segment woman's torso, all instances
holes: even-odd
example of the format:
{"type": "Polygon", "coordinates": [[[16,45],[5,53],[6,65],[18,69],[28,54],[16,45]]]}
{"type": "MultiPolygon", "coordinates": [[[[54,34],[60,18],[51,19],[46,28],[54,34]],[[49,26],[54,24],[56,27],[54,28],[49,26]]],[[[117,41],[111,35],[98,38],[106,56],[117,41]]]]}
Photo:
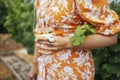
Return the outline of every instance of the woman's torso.
{"type": "MultiPolygon", "coordinates": [[[[38,58],[39,64],[39,72],[38,76],[39,80],[49,80],[49,79],[56,80],[80,80],[78,79],[85,80],[93,80],[94,76],[94,66],[92,56],[90,51],[85,49],[68,49],[66,50],[62,50],[49,55],[44,55],[38,58]],[[69,78],[69,79],[66,78],[70,77],[69,78]],[[46,79],[47,77],[48,79],[46,79]]],[[[35,32],[46,32],[50,29],[54,29],[53,30],[56,34],[56,36],[60,36],[69,37],[73,35],[74,31],[78,24],[79,25],[83,23],[83,22],[76,8],[76,6],[74,0],[37,0],[35,1],[36,15],[36,23],[35,32]]]]}
{"type": "Polygon", "coordinates": [[[37,0],[35,5],[37,6],[35,6],[37,11],[36,12],[36,18],[37,24],[36,22],[36,27],[35,31],[42,32],[43,30],[43,32],[48,30],[49,29],[48,27],[52,28],[56,33],[56,35],[68,36],[73,35],[71,34],[75,31],[74,30],[77,26],[78,25],[82,24],[84,22],[81,19],[79,14],[76,8],[76,6],[74,0],[39,0],[37,3],[37,0]]]}

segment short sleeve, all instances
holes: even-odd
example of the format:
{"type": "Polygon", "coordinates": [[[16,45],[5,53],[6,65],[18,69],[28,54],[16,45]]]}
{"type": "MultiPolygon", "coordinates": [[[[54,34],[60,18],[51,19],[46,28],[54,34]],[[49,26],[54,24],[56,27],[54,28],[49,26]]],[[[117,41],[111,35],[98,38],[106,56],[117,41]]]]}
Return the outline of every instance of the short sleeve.
{"type": "Polygon", "coordinates": [[[76,0],[76,6],[79,13],[82,19],[87,22],[94,25],[97,31],[97,33],[105,35],[110,35],[120,32],[120,20],[119,22],[118,16],[115,11],[111,10],[110,8],[107,0],[76,0]]]}

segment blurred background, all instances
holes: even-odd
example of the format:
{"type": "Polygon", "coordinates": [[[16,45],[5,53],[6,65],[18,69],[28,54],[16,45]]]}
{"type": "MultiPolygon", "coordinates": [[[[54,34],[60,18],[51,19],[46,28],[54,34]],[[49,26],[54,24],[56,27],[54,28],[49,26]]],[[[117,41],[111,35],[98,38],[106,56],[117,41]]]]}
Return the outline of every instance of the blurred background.
{"type": "MultiPolygon", "coordinates": [[[[34,0],[0,0],[0,80],[29,80],[28,76],[27,75],[30,68],[31,62],[33,58],[34,44],[33,27],[35,23],[34,20],[34,0]]],[[[95,80],[120,80],[120,32],[118,36],[118,41],[115,45],[105,48],[94,50],[92,51],[94,57],[96,69],[95,80]]],[[[109,0],[110,7],[118,13],[120,20],[120,0],[109,0]]]]}

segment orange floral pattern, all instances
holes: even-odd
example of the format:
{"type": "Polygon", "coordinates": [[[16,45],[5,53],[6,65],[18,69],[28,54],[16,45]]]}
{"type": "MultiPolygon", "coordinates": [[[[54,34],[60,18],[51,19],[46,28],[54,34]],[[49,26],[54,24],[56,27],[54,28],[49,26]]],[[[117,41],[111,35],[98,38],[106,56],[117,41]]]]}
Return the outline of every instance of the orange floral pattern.
{"type": "MultiPolygon", "coordinates": [[[[74,31],[78,25],[82,25],[85,22],[89,22],[87,23],[93,24],[97,31],[97,33],[104,35],[110,35],[120,32],[120,22],[117,15],[114,11],[109,8],[108,1],[106,0],[35,0],[36,18],[36,26],[34,30],[34,31],[39,33],[43,32],[47,32],[49,28],[52,28],[56,34],[57,36],[61,36],[68,37],[72,36],[74,31]]],[[[94,64],[91,52],[89,50],[83,49],[79,49],[73,50],[75,49],[69,49],[67,50],[62,50],[52,54],[48,55],[43,55],[38,58],[39,66],[38,76],[38,80],[94,80],[94,64]]]]}

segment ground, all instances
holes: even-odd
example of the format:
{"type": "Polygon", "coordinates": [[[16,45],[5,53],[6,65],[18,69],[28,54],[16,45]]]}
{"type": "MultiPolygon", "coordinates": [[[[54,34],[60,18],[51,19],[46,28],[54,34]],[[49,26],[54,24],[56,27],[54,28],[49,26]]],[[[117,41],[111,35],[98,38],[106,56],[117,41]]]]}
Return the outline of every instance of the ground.
{"type": "MultiPolygon", "coordinates": [[[[8,64],[10,63],[10,64],[9,66],[14,69],[16,69],[16,70],[15,71],[17,72],[18,75],[23,78],[25,77],[23,76],[22,75],[24,73],[21,73],[21,75],[20,75],[19,75],[20,71],[18,73],[17,71],[16,71],[18,66],[18,65],[25,66],[23,67],[21,67],[21,70],[25,69],[23,70],[26,71],[26,74],[23,75],[27,75],[29,69],[27,68],[30,68],[30,64],[33,58],[33,56],[28,54],[26,49],[22,44],[17,42],[9,37],[11,36],[7,34],[0,34],[0,80],[18,80],[15,78],[15,74],[14,76],[13,73],[10,68],[7,66],[5,62],[7,62],[8,59],[8,64]],[[20,64],[18,64],[14,63],[15,59],[14,61],[15,57],[17,59],[16,62],[17,60],[20,64]],[[12,60],[14,64],[12,66],[11,64],[12,60]],[[13,57],[10,56],[12,55],[13,57]],[[26,66],[26,69],[25,67],[26,66]]],[[[22,71],[20,72],[24,72],[22,71]]],[[[20,70],[20,67],[19,69],[20,70]]]]}

